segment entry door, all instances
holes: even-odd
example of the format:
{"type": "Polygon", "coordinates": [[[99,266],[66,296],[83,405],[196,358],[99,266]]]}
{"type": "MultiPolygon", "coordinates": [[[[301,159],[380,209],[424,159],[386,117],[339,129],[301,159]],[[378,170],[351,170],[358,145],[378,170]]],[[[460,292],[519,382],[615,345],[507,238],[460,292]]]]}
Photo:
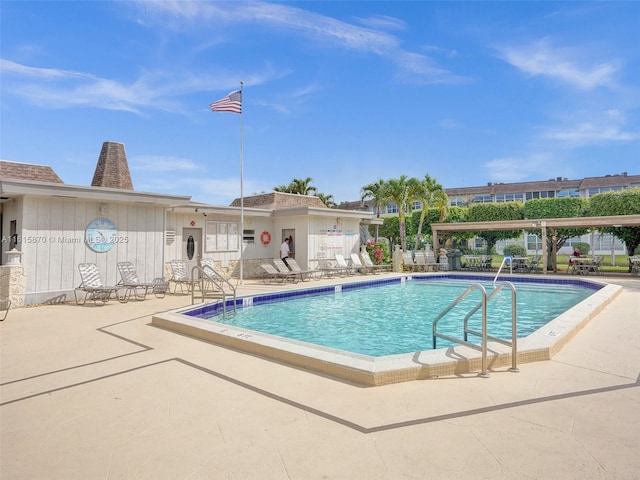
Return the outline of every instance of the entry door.
{"type": "Polygon", "coordinates": [[[183,228],[182,245],[182,258],[185,262],[187,266],[187,273],[188,277],[191,277],[191,272],[193,267],[198,265],[198,260],[202,254],[202,247],[201,243],[202,233],[202,229],[198,228],[183,228]]]}
{"type": "Polygon", "coordinates": [[[290,241],[289,248],[292,252],[291,257],[295,259],[295,243],[296,239],[295,234],[295,229],[282,229],[282,237],[280,243],[281,244],[286,240],[284,239],[291,237],[292,240],[290,241]]]}

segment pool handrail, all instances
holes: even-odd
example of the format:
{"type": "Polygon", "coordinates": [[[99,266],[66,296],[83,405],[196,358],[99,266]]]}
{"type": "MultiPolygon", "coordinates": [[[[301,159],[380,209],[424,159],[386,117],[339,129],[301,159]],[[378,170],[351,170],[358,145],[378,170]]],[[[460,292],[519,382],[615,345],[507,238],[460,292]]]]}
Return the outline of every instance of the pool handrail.
{"type": "Polygon", "coordinates": [[[489,338],[494,341],[512,347],[512,367],[508,369],[514,372],[518,372],[517,363],[517,303],[515,286],[510,282],[505,282],[500,285],[489,295],[481,284],[477,283],[471,285],[439,314],[437,315],[432,324],[432,335],[433,349],[437,349],[437,338],[441,338],[473,348],[482,352],[482,370],[479,376],[484,377],[489,377],[487,370],[487,344],[489,338]],[[504,340],[487,334],[487,301],[500,291],[507,286],[511,289],[512,295],[512,337],[511,341],[504,340]],[[467,296],[475,289],[481,290],[481,301],[464,317],[464,340],[437,332],[437,325],[440,319],[447,314],[467,296]],[[468,319],[482,307],[482,331],[480,332],[468,328],[468,319]],[[482,338],[480,347],[467,341],[469,333],[480,336],[482,338]]]}
{"type": "MultiPolygon", "coordinates": [[[[226,314],[227,292],[225,286],[229,287],[233,296],[233,304],[234,312],[236,309],[236,287],[226,278],[209,265],[197,266],[197,265],[192,268],[191,275],[192,279],[197,277],[193,274],[199,271],[200,283],[200,289],[203,303],[207,292],[207,283],[211,283],[221,292],[222,300],[223,314],[226,314]]],[[[195,287],[192,291],[192,304],[195,304],[195,287]]]]}
{"type": "Polygon", "coordinates": [[[508,263],[510,268],[510,274],[513,274],[513,257],[508,255],[504,257],[493,281],[494,286],[495,286],[497,279],[500,274],[505,263],[508,263]]]}
{"type": "Polygon", "coordinates": [[[487,370],[487,308],[486,310],[487,298],[486,290],[479,282],[471,285],[439,314],[437,315],[432,324],[432,336],[433,348],[436,349],[437,337],[441,338],[470,347],[477,350],[481,350],[482,354],[482,372],[478,375],[485,378],[489,377],[487,370]],[[482,298],[480,303],[482,307],[482,338],[481,347],[463,340],[444,334],[437,332],[437,323],[467,296],[476,289],[480,290],[482,298]]]}
{"type": "MultiPolygon", "coordinates": [[[[507,346],[512,346],[512,366],[508,369],[514,372],[518,372],[517,361],[517,294],[516,289],[513,283],[507,281],[502,283],[487,296],[487,302],[495,295],[507,286],[511,289],[512,307],[511,319],[512,321],[512,332],[511,341],[506,340],[487,334],[487,338],[507,346]]],[[[471,316],[476,313],[482,305],[480,301],[465,317],[463,330],[464,336],[464,340],[467,341],[469,333],[482,337],[482,333],[468,328],[468,321],[471,316]]]]}

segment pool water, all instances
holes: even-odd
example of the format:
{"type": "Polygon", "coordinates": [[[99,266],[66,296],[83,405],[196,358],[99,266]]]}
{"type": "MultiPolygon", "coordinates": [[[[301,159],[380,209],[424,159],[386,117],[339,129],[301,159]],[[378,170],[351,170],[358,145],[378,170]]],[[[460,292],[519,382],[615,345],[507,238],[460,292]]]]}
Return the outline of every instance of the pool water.
{"type": "MultiPolygon", "coordinates": [[[[432,323],[436,316],[470,286],[471,281],[441,280],[422,281],[411,280],[343,291],[290,298],[238,309],[227,314],[199,313],[193,316],[208,318],[216,322],[341,350],[375,357],[423,351],[432,348],[432,323]]],[[[516,283],[517,303],[518,337],[525,337],[594,293],[594,289],[573,285],[516,283]]],[[[488,333],[499,338],[511,339],[511,289],[505,288],[488,302],[488,333]]],[[[469,295],[438,323],[438,331],[459,338],[463,338],[462,326],[464,317],[481,299],[481,293],[476,290],[469,295]]],[[[481,330],[481,308],[469,321],[469,328],[481,330]]],[[[454,345],[446,340],[438,339],[438,348],[454,345]]],[[[481,282],[489,295],[494,289],[493,284],[481,282]]],[[[470,335],[469,342],[479,343],[479,338],[470,335]]]]}

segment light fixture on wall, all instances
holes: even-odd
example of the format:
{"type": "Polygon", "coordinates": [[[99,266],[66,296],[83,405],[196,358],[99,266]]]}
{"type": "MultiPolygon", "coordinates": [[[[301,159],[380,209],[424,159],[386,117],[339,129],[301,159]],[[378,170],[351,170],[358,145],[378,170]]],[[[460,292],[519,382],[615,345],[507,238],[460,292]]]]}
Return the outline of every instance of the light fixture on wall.
{"type": "Polygon", "coordinates": [[[104,203],[99,205],[99,214],[104,217],[108,215],[108,204],[104,204],[104,203]]]}

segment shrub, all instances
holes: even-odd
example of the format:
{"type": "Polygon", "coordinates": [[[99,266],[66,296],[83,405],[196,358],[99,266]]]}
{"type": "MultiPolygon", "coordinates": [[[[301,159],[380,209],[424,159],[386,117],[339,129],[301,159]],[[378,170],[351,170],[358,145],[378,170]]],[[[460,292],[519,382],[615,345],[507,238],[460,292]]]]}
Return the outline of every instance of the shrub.
{"type": "Polygon", "coordinates": [[[589,244],[585,242],[574,242],[573,245],[574,249],[577,248],[580,250],[581,255],[586,255],[589,253],[590,249],[590,244],[589,244]]]}
{"type": "Polygon", "coordinates": [[[524,246],[519,244],[509,244],[504,247],[503,251],[505,256],[519,257],[523,257],[526,256],[526,250],[524,246]]]}
{"type": "Polygon", "coordinates": [[[369,240],[366,245],[366,249],[370,256],[374,264],[390,263],[391,257],[388,245],[384,242],[380,242],[376,243],[373,240],[369,240]]]}

